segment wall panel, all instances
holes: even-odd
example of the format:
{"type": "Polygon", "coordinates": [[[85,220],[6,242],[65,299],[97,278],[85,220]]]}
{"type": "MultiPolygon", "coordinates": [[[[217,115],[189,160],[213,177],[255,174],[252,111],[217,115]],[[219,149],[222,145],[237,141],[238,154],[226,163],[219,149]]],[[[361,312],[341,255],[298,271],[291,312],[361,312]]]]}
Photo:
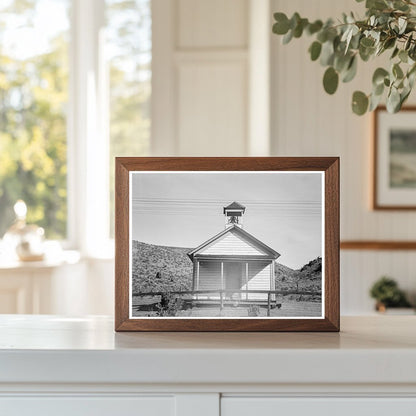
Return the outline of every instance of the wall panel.
{"type": "MultiPolygon", "coordinates": [[[[282,156],[309,156],[332,155],[341,157],[341,240],[370,240],[374,239],[395,240],[416,240],[416,212],[373,212],[370,207],[372,159],[371,148],[372,135],[371,115],[359,117],[351,113],[350,105],[352,92],[357,89],[370,92],[372,71],[383,63],[383,57],[368,63],[359,62],[359,76],[348,84],[341,83],[334,97],[327,95],[322,88],[323,67],[310,61],[307,50],[312,40],[308,36],[293,40],[289,45],[282,45],[279,37],[273,35],[271,51],[272,61],[272,76],[271,95],[272,105],[271,140],[272,154],[282,156]]],[[[384,274],[389,274],[399,280],[403,287],[415,292],[416,288],[415,263],[416,252],[393,252],[347,251],[341,255],[342,303],[342,313],[367,313],[372,311],[372,302],[368,295],[368,289],[372,282],[384,274]]],[[[290,15],[295,11],[310,19],[342,16],[342,12],[355,11],[363,17],[363,5],[350,0],[272,0],[272,11],[283,11],[290,15]]]]}
{"type": "Polygon", "coordinates": [[[247,102],[246,98],[247,80],[245,59],[230,60],[206,59],[200,57],[190,62],[182,60],[179,64],[178,73],[178,138],[179,154],[183,156],[194,156],[199,155],[210,156],[221,155],[225,156],[244,155],[246,143],[246,112],[247,102]]]}
{"type": "Polygon", "coordinates": [[[247,0],[178,0],[178,5],[177,10],[178,16],[177,35],[178,49],[188,49],[223,48],[227,47],[236,48],[246,48],[248,41],[247,22],[248,24],[248,4],[247,0]]]}

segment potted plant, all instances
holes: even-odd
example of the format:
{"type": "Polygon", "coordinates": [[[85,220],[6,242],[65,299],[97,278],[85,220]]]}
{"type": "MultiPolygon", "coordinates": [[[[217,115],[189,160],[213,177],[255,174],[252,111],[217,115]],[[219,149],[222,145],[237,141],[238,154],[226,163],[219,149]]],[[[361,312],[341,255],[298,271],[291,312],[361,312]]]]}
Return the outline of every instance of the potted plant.
{"type": "MultiPolygon", "coordinates": [[[[325,22],[318,20],[312,22],[296,13],[290,18],[280,11],[274,14],[275,22],[272,29],[275,34],[283,36],[283,44],[289,43],[293,38],[298,38],[305,34],[312,36],[314,39],[309,48],[310,57],[312,61],[319,61],[322,66],[326,68],[323,78],[323,87],[328,94],[334,94],[340,81],[349,82],[355,77],[359,61],[366,62],[375,57],[388,53],[390,64],[385,67],[384,62],[382,66],[376,69],[372,78],[372,91],[368,94],[361,91],[354,91],[352,98],[352,111],[358,115],[362,115],[376,108],[386,93],[386,109],[392,113],[399,111],[413,89],[416,76],[416,0],[365,0],[365,7],[365,18],[358,18],[353,13],[345,14],[337,20],[329,19],[325,22]]],[[[364,0],[356,0],[359,4],[364,0]]]]}
{"type": "Polygon", "coordinates": [[[399,287],[395,280],[386,276],[383,276],[378,280],[374,283],[370,290],[370,296],[376,300],[376,310],[380,312],[386,312],[387,308],[410,308],[411,305],[407,299],[405,294],[399,287]]]}

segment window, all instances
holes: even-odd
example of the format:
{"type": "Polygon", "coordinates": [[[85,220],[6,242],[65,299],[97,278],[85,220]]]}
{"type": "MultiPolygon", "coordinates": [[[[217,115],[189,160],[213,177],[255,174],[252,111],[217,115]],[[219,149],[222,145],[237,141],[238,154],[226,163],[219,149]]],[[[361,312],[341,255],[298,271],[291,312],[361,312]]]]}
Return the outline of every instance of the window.
{"type": "Polygon", "coordinates": [[[113,236],[114,210],[114,157],[128,155],[148,155],[150,138],[151,54],[151,0],[3,0],[0,6],[0,238],[13,220],[13,206],[17,199],[24,199],[28,206],[28,222],[35,223],[45,228],[47,239],[68,239],[72,246],[91,254],[91,248],[113,236]]]}
{"type": "Polygon", "coordinates": [[[107,51],[109,67],[110,97],[110,148],[110,233],[113,237],[114,215],[114,156],[141,156],[149,153],[150,131],[151,63],[151,7],[150,0],[107,0],[106,14],[107,40],[107,51]]]}
{"type": "Polygon", "coordinates": [[[70,5],[68,0],[36,0],[30,1],[4,0],[0,7],[0,236],[2,236],[14,219],[13,206],[17,199],[24,199],[28,206],[28,220],[45,228],[47,237],[62,239],[66,237],[67,212],[67,196],[66,177],[67,161],[66,108],[68,97],[68,77],[69,13],[70,5]],[[52,12],[55,19],[49,19],[52,12]]]}

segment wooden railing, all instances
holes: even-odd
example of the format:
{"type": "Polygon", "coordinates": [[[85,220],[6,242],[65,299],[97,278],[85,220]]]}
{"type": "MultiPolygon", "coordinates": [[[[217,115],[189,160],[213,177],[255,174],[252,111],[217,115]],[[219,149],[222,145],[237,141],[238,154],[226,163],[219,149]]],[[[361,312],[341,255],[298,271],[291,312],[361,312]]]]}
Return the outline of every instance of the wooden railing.
{"type": "MultiPolygon", "coordinates": [[[[174,295],[182,296],[189,295],[195,296],[202,295],[218,294],[220,299],[219,300],[220,310],[224,309],[224,303],[227,294],[267,294],[267,315],[270,316],[270,311],[272,308],[272,295],[282,295],[284,296],[292,294],[301,295],[307,295],[314,296],[321,295],[321,292],[309,291],[283,290],[245,290],[223,289],[217,290],[205,290],[171,291],[162,291],[140,292],[135,292],[131,295],[134,297],[146,297],[151,296],[174,295]]],[[[237,299],[241,301],[243,299],[237,299]]]]}

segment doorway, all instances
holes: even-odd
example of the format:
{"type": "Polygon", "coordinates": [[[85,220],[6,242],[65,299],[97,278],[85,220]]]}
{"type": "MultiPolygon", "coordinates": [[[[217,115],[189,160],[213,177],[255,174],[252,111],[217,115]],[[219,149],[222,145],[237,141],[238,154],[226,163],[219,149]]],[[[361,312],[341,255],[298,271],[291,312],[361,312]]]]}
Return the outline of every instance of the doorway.
{"type": "MultiPolygon", "coordinates": [[[[241,285],[242,279],[242,263],[234,262],[224,262],[225,280],[225,290],[241,290],[242,284],[241,285]]],[[[226,296],[232,299],[241,299],[240,293],[227,292],[226,296]]]]}

